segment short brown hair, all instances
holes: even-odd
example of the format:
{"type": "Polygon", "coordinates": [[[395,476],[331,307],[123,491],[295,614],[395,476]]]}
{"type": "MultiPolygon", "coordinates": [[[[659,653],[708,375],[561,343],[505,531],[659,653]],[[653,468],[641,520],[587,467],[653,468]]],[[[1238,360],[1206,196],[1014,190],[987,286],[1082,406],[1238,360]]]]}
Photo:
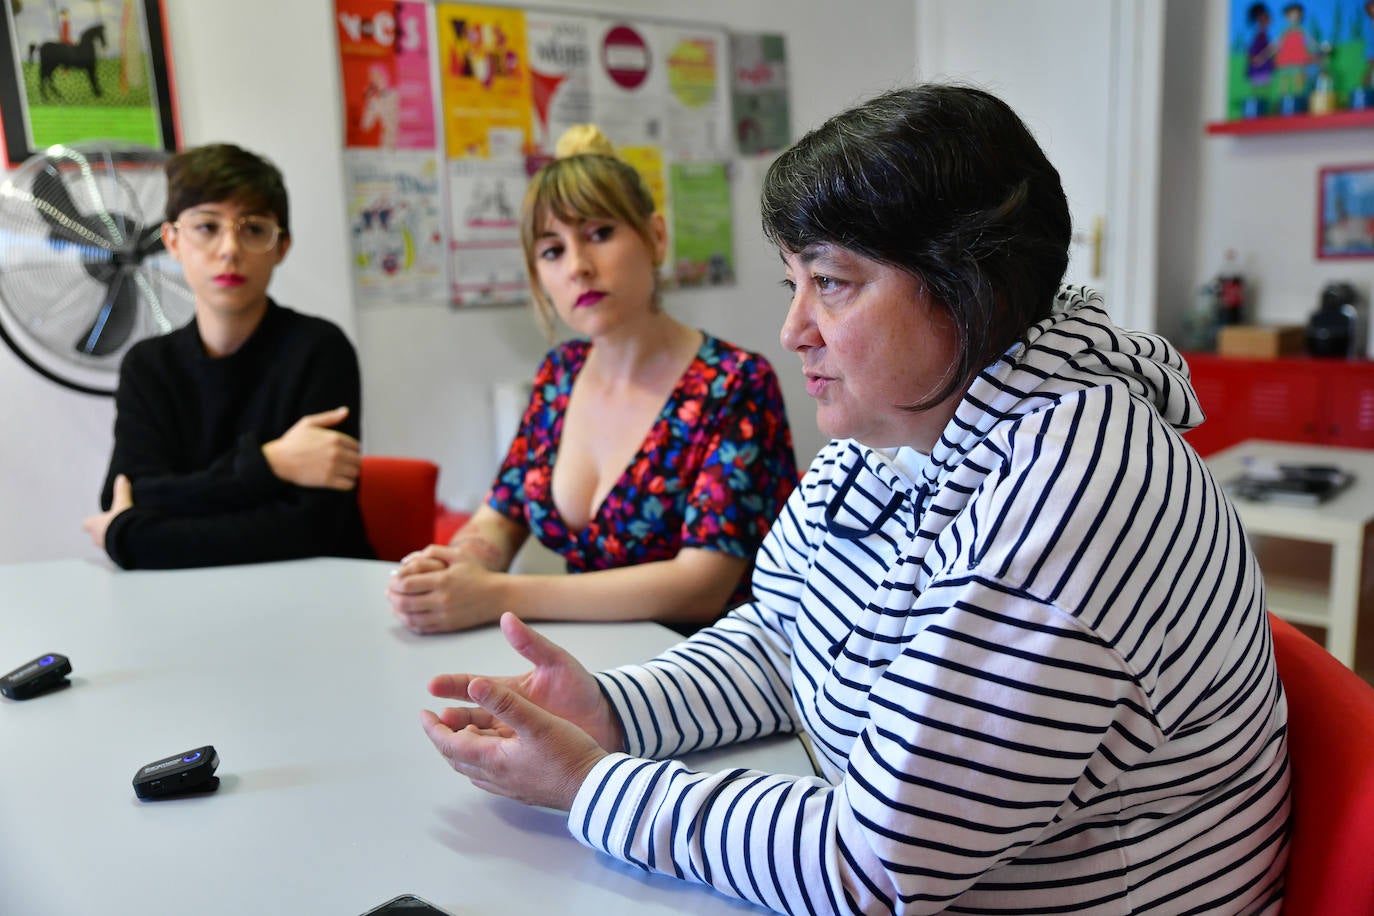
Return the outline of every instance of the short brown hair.
{"type": "Polygon", "coordinates": [[[219,143],[190,148],[172,156],[165,165],[168,187],[167,191],[166,222],[174,222],[184,210],[206,203],[233,201],[245,207],[271,214],[275,217],[284,235],[290,236],[287,192],[281,172],[267,159],[233,144],[219,143]]]}

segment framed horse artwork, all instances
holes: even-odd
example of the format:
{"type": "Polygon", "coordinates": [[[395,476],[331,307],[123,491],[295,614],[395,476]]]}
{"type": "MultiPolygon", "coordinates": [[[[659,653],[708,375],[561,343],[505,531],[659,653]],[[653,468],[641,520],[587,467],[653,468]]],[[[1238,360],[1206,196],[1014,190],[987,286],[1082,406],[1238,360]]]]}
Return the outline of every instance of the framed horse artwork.
{"type": "Polygon", "coordinates": [[[120,4],[93,0],[63,0],[59,3],[16,3],[0,0],[0,117],[7,163],[12,167],[52,144],[96,140],[121,140],[173,151],[179,144],[172,77],[168,64],[162,0],[125,0],[120,4]]]}

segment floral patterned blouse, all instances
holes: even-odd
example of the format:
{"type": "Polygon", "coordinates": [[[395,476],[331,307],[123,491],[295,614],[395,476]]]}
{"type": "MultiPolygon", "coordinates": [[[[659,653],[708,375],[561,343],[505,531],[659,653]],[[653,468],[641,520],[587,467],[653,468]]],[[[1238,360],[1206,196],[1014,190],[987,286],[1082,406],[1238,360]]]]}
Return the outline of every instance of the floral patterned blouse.
{"type": "MultiPolygon", "coordinates": [[[[569,395],[592,346],[585,340],[568,341],[550,351],[535,376],[532,395],[518,431],[489,494],[488,505],[531,531],[545,546],[564,557],[569,573],[608,569],[673,558],[684,546],[711,549],[751,560],[799,477],[778,381],[767,359],[705,334],[697,355],[678,382],[632,461],[582,531],[570,530],[553,503],[551,481],[569,395]]],[[[727,608],[750,598],[749,576],[743,576],[727,608]]]]}

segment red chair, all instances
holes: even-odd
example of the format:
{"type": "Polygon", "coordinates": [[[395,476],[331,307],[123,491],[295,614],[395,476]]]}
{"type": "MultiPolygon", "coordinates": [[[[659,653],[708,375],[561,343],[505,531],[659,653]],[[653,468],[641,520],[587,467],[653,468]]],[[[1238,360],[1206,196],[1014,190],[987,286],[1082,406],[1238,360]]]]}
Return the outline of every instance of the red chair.
{"type": "Polygon", "coordinates": [[[379,560],[398,561],[410,552],[428,546],[434,537],[438,467],[435,463],[422,459],[368,455],[363,457],[358,486],[358,500],[367,535],[379,560]]]}
{"type": "Polygon", "coordinates": [[[1374,776],[1374,689],[1294,626],[1270,614],[1277,667],[1288,701],[1290,759],[1292,770],[1292,828],[1284,916],[1336,916],[1374,913],[1374,776]]]}
{"type": "Polygon", "coordinates": [[[434,527],[434,543],[447,545],[453,537],[471,518],[471,514],[463,511],[452,509],[440,502],[436,508],[434,527]]]}

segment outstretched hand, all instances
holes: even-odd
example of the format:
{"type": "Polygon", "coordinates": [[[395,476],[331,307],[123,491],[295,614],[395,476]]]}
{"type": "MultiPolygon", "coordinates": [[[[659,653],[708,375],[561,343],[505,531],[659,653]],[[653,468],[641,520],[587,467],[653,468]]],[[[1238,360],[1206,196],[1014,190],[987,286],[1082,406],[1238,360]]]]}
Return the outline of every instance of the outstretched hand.
{"type": "Polygon", "coordinates": [[[606,753],[587,732],[529,701],[508,686],[480,676],[469,683],[469,696],[479,707],[447,708],[439,716],[425,709],[420,716],[427,735],[456,771],[468,777],[480,789],[533,805],[569,811],[585,777],[606,753]]]}
{"type": "Polygon", "coordinates": [[[607,753],[625,748],[621,726],[594,677],[566,651],[529,628],[513,614],[504,614],[499,623],[508,642],[536,667],[519,677],[488,677],[465,674],[438,675],[428,687],[433,696],[476,702],[478,707],[449,707],[437,715],[427,710],[420,717],[428,736],[454,769],[470,778],[481,789],[529,803],[567,810],[590,769],[607,753]]]}

